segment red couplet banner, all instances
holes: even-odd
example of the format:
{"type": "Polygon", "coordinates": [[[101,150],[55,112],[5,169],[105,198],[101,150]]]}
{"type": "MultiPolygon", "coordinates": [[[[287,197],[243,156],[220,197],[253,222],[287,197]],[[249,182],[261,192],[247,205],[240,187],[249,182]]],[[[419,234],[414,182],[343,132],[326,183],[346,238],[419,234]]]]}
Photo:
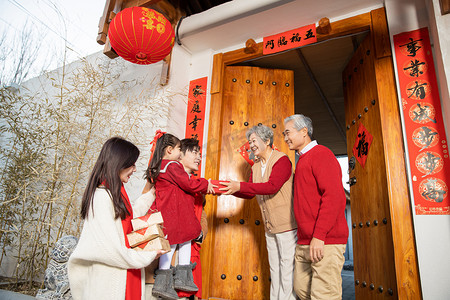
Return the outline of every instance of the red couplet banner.
{"type": "Polygon", "coordinates": [[[303,46],[317,42],[316,29],[315,23],[309,25],[282,33],[266,37],[263,38],[263,55],[275,53],[303,46]]]}
{"type": "Polygon", "coordinates": [[[428,30],[427,27],[412,31],[399,34],[393,37],[396,57],[405,126],[405,132],[407,139],[415,209],[417,215],[450,215],[450,204],[448,194],[448,188],[450,177],[450,172],[448,147],[441,109],[441,105],[428,30]]]}
{"type": "MultiPolygon", "coordinates": [[[[190,82],[189,89],[187,109],[186,129],[185,136],[187,138],[194,138],[198,140],[201,147],[203,144],[203,136],[205,117],[206,96],[207,86],[207,77],[203,77],[190,82]]],[[[196,178],[201,174],[195,174],[196,178]]],[[[199,173],[200,173],[201,168],[200,166],[199,173]]]]}

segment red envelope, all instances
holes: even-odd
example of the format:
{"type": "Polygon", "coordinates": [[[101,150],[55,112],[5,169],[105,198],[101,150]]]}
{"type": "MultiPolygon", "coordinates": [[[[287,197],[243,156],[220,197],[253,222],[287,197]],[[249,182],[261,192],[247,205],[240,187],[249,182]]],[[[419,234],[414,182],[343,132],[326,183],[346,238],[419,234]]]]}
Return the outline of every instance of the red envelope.
{"type": "Polygon", "coordinates": [[[249,143],[248,141],[238,149],[237,150],[246,161],[252,166],[253,166],[255,157],[253,153],[251,152],[249,143]]]}
{"type": "Polygon", "coordinates": [[[220,180],[211,180],[211,183],[214,185],[219,186],[216,188],[214,188],[215,193],[217,194],[221,194],[227,191],[222,191],[218,189],[226,187],[225,185],[219,183],[222,182],[228,182],[230,181],[220,180]]]}

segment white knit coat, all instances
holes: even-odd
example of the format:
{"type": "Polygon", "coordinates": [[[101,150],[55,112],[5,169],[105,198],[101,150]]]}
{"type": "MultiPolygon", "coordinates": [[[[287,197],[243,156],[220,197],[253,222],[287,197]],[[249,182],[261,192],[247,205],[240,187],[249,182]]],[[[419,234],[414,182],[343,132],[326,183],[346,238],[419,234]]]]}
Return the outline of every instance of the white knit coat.
{"type": "MultiPolygon", "coordinates": [[[[114,300],[121,300],[125,299],[127,269],[141,269],[142,299],[145,299],[145,281],[143,268],[149,265],[156,257],[156,251],[144,251],[140,252],[126,247],[121,218],[114,219],[114,209],[111,197],[105,189],[97,188],[94,194],[93,201],[87,218],[84,222],[83,229],[76,247],[68,262],[68,273],[71,292],[74,300],[86,300],[90,299],[97,300],[103,299],[114,300]]],[[[153,192],[148,192],[137,199],[133,208],[133,218],[145,215],[154,200],[153,192]]]]}

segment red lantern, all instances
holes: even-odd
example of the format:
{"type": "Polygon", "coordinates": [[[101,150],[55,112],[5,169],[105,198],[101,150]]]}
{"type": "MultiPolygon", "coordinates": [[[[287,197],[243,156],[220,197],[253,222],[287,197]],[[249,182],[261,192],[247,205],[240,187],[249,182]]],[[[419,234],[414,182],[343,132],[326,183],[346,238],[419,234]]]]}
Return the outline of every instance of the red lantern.
{"type": "Polygon", "coordinates": [[[108,36],[112,47],[119,56],[133,63],[145,65],[160,61],[170,53],[174,44],[175,34],[170,22],[160,13],[151,9],[140,7],[131,7],[123,10],[116,15],[109,25],[108,36]]]}

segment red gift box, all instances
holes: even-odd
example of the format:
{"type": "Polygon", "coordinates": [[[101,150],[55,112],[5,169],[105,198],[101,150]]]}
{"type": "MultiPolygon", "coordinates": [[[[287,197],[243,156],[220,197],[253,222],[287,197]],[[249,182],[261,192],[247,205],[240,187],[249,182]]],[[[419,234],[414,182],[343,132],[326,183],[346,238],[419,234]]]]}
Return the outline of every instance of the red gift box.
{"type": "Polygon", "coordinates": [[[216,188],[214,188],[215,193],[217,194],[221,194],[225,192],[227,191],[219,190],[221,188],[227,187],[219,182],[228,182],[230,181],[220,180],[211,180],[211,183],[214,185],[219,186],[216,188]]]}
{"type": "Polygon", "coordinates": [[[135,231],[148,227],[154,224],[163,224],[163,220],[162,216],[160,212],[155,212],[136,218],[132,219],[131,221],[134,232],[135,231]]]}
{"type": "Polygon", "coordinates": [[[163,237],[164,235],[160,225],[156,224],[154,224],[150,226],[127,234],[128,241],[130,246],[133,247],[153,239],[157,237],[163,237]]]}
{"type": "Polygon", "coordinates": [[[154,251],[162,249],[160,250],[170,251],[171,249],[168,240],[162,237],[158,237],[156,238],[141,244],[133,248],[134,249],[140,251],[154,251]]]}

